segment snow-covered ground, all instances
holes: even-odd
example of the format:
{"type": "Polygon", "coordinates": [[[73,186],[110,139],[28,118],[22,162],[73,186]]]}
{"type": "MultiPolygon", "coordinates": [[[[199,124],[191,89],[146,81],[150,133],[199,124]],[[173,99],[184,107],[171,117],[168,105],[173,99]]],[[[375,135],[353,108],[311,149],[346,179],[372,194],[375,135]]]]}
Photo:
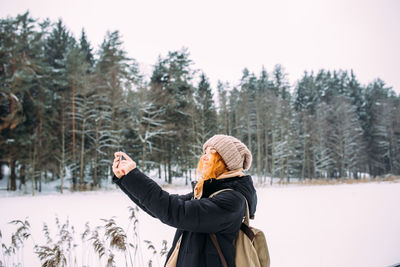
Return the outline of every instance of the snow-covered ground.
{"type": "MultiPolygon", "coordinates": [[[[265,231],[270,252],[272,267],[296,267],[300,266],[311,267],[343,267],[347,266],[380,267],[389,266],[400,262],[400,183],[383,182],[375,183],[317,186],[278,186],[257,188],[259,200],[255,219],[251,224],[265,231]]],[[[3,237],[2,242],[9,244],[11,234],[16,227],[7,223],[12,220],[28,218],[31,225],[34,240],[36,244],[46,244],[42,230],[44,221],[49,225],[50,231],[54,236],[56,228],[54,223],[56,214],[63,223],[68,217],[76,232],[78,244],[86,222],[92,227],[102,224],[101,218],[110,218],[114,215],[119,225],[126,229],[129,223],[128,219],[129,213],[127,207],[133,204],[122,191],[116,190],[78,193],[50,194],[39,196],[0,196],[0,227],[3,237]]],[[[174,229],[140,211],[138,228],[141,240],[151,240],[158,250],[163,239],[167,240],[170,247],[174,232],[174,229]]],[[[32,252],[32,240],[27,240],[23,254],[24,266],[40,266],[39,260],[32,252]]],[[[170,193],[185,193],[189,191],[189,187],[166,187],[170,193]]],[[[146,253],[147,247],[143,244],[142,253],[146,253]]],[[[78,252],[78,267],[82,258],[78,252]]],[[[162,258],[159,267],[164,262],[162,258]]]]}

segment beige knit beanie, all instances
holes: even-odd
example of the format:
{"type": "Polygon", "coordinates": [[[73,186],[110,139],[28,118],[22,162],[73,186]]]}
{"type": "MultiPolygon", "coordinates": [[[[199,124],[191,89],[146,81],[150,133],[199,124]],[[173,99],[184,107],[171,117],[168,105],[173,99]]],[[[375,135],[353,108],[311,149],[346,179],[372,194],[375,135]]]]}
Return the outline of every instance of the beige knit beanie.
{"type": "Polygon", "coordinates": [[[250,167],[252,162],[252,157],[251,153],[245,144],[236,138],[232,136],[224,135],[215,135],[205,142],[203,146],[203,152],[205,152],[208,147],[212,147],[216,149],[216,150],[221,156],[227,166],[228,170],[235,170],[241,168],[247,171],[250,167]]]}

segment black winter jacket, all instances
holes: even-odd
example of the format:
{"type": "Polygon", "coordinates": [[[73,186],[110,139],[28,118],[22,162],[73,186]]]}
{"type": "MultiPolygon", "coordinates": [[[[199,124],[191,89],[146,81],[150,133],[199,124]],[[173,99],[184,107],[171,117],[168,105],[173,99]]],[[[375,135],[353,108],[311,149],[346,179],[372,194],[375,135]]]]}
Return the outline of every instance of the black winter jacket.
{"type": "Polygon", "coordinates": [[[193,192],[186,195],[170,194],[162,189],[157,183],[135,168],[126,175],[118,179],[115,175],[113,180],[130,198],[134,202],[145,211],[162,222],[173,227],[177,228],[171,249],[168,254],[166,262],[172,253],[179,238],[182,234],[181,243],[178,256],[177,267],[215,267],[222,266],[217,250],[211,240],[209,233],[215,233],[218,241],[229,267],[235,267],[234,259],[235,253],[234,243],[245,213],[245,197],[249,203],[250,215],[254,215],[256,209],[257,199],[256,192],[250,176],[205,180],[203,187],[203,193],[201,199],[193,199],[193,192]],[[208,198],[211,194],[225,188],[235,189],[221,192],[212,198],[208,198]]]}

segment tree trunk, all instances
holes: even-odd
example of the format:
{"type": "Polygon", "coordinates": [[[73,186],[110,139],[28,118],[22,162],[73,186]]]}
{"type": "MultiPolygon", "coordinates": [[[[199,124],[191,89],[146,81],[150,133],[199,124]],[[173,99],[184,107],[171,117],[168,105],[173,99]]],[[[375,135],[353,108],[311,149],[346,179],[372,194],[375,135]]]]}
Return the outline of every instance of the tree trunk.
{"type": "Polygon", "coordinates": [[[34,180],[34,189],[38,191],[38,180],[36,176],[35,175],[35,169],[33,172],[33,176],[32,176],[34,180]]]}
{"type": "Polygon", "coordinates": [[[31,151],[31,169],[30,173],[31,183],[31,191],[33,197],[34,195],[35,186],[34,175],[34,148],[32,148],[31,151]]]}
{"type": "Polygon", "coordinates": [[[164,178],[165,182],[168,182],[168,175],[167,170],[168,172],[167,167],[167,162],[164,162],[164,178]]]}
{"type": "Polygon", "coordinates": [[[345,176],[345,165],[346,159],[345,152],[346,154],[344,141],[343,138],[340,142],[341,154],[342,155],[340,165],[340,178],[345,178],[346,174],[345,176]]]}
{"type": "MultiPolygon", "coordinates": [[[[310,160],[313,162],[310,164],[311,171],[311,175],[313,179],[316,178],[316,170],[314,166],[315,166],[315,155],[314,150],[311,150],[310,154],[311,154],[310,160]]],[[[316,145],[313,142],[312,146],[316,145]]]]}
{"type": "Polygon", "coordinates": [[[261,183],[262,183],[262,167],[261,150],[262,146],[261,141],[261,129],[259,119],[259,110],[257,106],[256,113],[256,124],[257,142],[257,170],[258,182],[261,183]]]}
{"type": "Polygon", "coordinates": [[[223,112],[224,124],[223,122],[224,128],[224,134],[228,134],[228,131],[227,126],[228,128],[227,121],[227,111],[226,102],[224,102],[223,107],[223,112]]]}
{"type": "MultiPolygon", "coordinates": [[[[75,191],[77,188],[77,164],[75,164],[74,169],[72,171],[72,191],[75,191]]],[[[75,160],[74,163],[77,163],[75,160]]]]}
{"type": "Polygon", "coordinates": [[[4,177],[3,168],[2,169],[3,165],[1,161],[0,162],[0,179],[1,181],[4,177]]]}
{"type": "Polygon", "coordinates": [[[172,177],[171,162],[171,156],[169,151],[168,160],[168,184],[172,184],[172,177]]]}
{"type": "Polygon", "coordinates": [[[251,146],[251,126],[250,121],[251,123],[250,116],[249,107],[245,110],[247,110],[247,126],[248,142],[248,148],[251,152],[252,151],[251,146]]]}
{"type": "MultiPolygon", "coordinates": [[[[285,161],[284,154],[284,147],[282,144],[280,150],[281,151],[280,154],[279,164],[280,170],[280,182],[284,182],[284,159],[285,161]]],[[[280,139],[282,143],[284,139],[282,132],[283,125],[280,125],[280,139]]]]}
{"type": "Polygon", "coordinates": [[[36,161],[37,153],[37,147],[33,142],[32,147],[33,145],[33,150],[31,159],[31,171],[32,189],[32,195],[33,197],[35,193],[34,192],[35,188],[37,188],[35,176],[36,161]]]}
{"type": "MultiPolygon", "coordinates": [[[[314,149],[312,154],[313,164],[313,177],[318,178],[322,177],[321,176],[321,174],[316,171],[317,169],[316,156],[314,152],[315,151],[314,149]]],[[[314,143],[313,145],[315,145],[314,143]]]]}
{"type": "Polygon", "coordinates": [[[289,159],[287,156],[286,161],[286,171],[285,171],[287,179],[287,183],[289,184],[290,182],[289,167],[289,159]]]}
{"type": "Polygon", "coordinates": [[[389,145],[388,149],[389,165],[389,173],[392,174],[394,173],[393,166],[393,155],[396,154],[392,151],[394,151],[393,145],[394,147],[395,142],[394,135],[395,135],[394,130],[391,123],[391,125],[389,131],[389,145]]]}
{"type": "MultiPolygon", "coordinates": [[[[196,123],[194,119],[192,119],[192,126],[193,140],[193,144],[196,144],[196,123]]],[[[192,157],[193,166],[196,168],[197,159],[194,155],[194,157],[192,157]]],[[[202,140],[202,144],[200,145],[202,145],[204,141],[205,143],[205,140],[202,140]]],[[[188,167],[191,168],[191,167],[192,166],[188,167]]]]}
{"type": "Polygon", "coordinates": [[[38,175],[39,186],[38,191],[41,192],[42,186],[42,176],[40,172],[40,175],[38,175]]]}
{"type": "Polygon", "coordinates": [[[274,184],[273,183],[273,179],[275,175],[275,153],[274,149],[275,143],[275,135],[273,131],[272,130],[271,139],[272,139],[271,142],[271,178],[270,185],[274,184]]]}
{"type": "MultiPolygon", "coordinates": [[[[38,107],[39,121],[39,130],[38,128],[39,134],[38,133],[39,138],[39,142],[38,144],[37,153],[38,153],[37,158],[41,159],[42,157],[42,150],[43,152],[42,145],[42,116],[40,108],[40,106],[38,107]]],[[[42,171],[40,170],[40,174],[37,179],[39,180],[39,192],[41,192],[42,186],[42,171]]],[[[42,169],[41,168],[41,166],[38,166],[38,169],[42,169]]],[[[38,163],[39,165],[39,160],[38,163]]]]}
{"type": "Polygon", "coordinates": [[[193,169],[189,168],[189,180],[192,181],[193,181],[192,176],[192,170],[193,169]]]}
{"type": "MultiPolygon", "coordinates": [[[[167,166],[167,162],[166,153],[161,153],[161,156],[164,167],[164,178],[165,182],[168,182],[167,166]]],[[[165,147],[167,146],[163,143],[162,144],[162,151],[166,151],[165,147]]]]}
{"type": "Polygon", "coordinates": [[[310,149],[307,149],[307,171],[308,169],[307,173],[308,179],[309,177],[312,181],[313,180],[312,171],[312,165],[311,160],[312,162],[312,157],[310,149]]]}
{"type": "Polygon", "coordinates": [[[81,142],[81,148],[80,165],[80,174],[79,185],[79,189],[81,192],[84,188],[83,187],[84,162],[85,144],[85,127],[86,121],[84,118],[82,124],[81,142]]]}
{"type": "Polygon", "coordinates": [[[264,176],[264,182],[266,181],[266,177],[268,174],[269,160],[268,162],[269,154],[269,148],[268,150],[269,142],[268,124],[268,122],[267,122],[264,129],[265,131],[265,159],[264,176]]]}
{"type": "MultiPolygon", "coordinates": [[[[76,136],[75,131],[76,133],[75,124],[75,101],[74,97],[75,93],[75,84],[72,80],[72,91],[71,95],[72,103],[72,160],[75,164],[76,162],[76,155],[75,151],[76,143],[76,136]]],[[[74,169],[72,172],[73,190],[75,190],[76,184],[76,173],[74,169]]]]}
{"type": "Polygon", "coordinates": [[[190,168],[184,168],[186,169],[185,174],[185,185],[188,185],[188,175],[189,177],[188,173],[188,169],[190,168]]]}
{"type": "Polygon", "coordinates": [[[26,164],[22,164],[20,170],[20,179],[19,190],[23,189],[22,188],[22,184],[23,185],[25,186],[26,176],[26,164]]]}
{"type": "Polygon", "coordinates": [[[98,150],[97,150],[99,146],[99,130],[97,122],[96,121],[96,125],[95,136],[96,134],[95,141],[94,153],[93,172],[93,185],[96,190],[98,188],[97,169],[98,150]]]}
{"type": "Polygon", "coordinates": [[[228,135],[232,135],[231,136],[233,135],[232,132],[233,117],[233,113],[232,115],[233,112],[231,112],[227,115],[228,135]]]}
{"type": "Polygon", "coordinates": [[[302,165],[301,180],[304,181],[305,176],[306,162],[307,158],[306,151],[306,134],[305,129],[304,127],[303,136],[303,161],[302,165]]]}
{"type": "Polygon", "coordinates": [[[9,161],[10,167],[10,175],[9,177],[10,181],[10,185],[9,190],[14,191],[16,191],[16,175],[15,171],[16,167],[16,162],[14,158],[12,156],[10,152],[10,157],[9,161]]]}
{"type": "Polygon", "coordinates": [[[62,107],[62,119],[61,142],[61,154],[60,179],[60,193],[63,193],[64,179],[64,172],[65,166],[64,168],[65,156],[65,133],[64,114],[64,110],[62,107]]]}
{"type": "Polygon", "coordinates": [[[146,170],[145,160],[146,152],[146,140],[144,140],[144,142],[142,144],[142,166],[143,170],[146,170]]]}

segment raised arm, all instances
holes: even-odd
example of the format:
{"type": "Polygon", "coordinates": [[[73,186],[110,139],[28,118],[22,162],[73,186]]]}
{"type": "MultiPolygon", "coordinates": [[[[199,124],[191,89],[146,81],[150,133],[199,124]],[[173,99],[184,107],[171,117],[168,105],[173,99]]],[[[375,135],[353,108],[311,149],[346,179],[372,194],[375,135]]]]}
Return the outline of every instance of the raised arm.
{"type": "MultiPolygon", "coordinates": [[[[209,198],[188,200],[178,195],[170,194],[162,189],[159,185],[135,168],[119,179],[120,187],[125,189],[124,191],[139,203],[150,213],[154,216],[158,218],[164,223],[173,227],[189,231],[209,233],[222,232],[229,229],[239,229],[245,206],[245,202],[239,193],[232,190],[223,192],[210,199],[209,198]]],[[[186,198],[193,196],[188,194],[186,198]]]]}
{"type": "Polygon", "coordinates": [[[138,206],[144,211],[150,215],[151,216],[155,218],[158,218],[155,216],[141,204],[137,198],[136,198],[131,194],[127,191],[123,185],[121,185],[121,180],[114,175],[113,180],[114,184],[115,182],[123,192],[138,206]]]}
{"type": "MultiPolygon", "coordinates": [[[[157,217],[150,212],[147,208],[140,203],[138,199],[127,190],[121,183],[121,179],[120,179],[114,175],[113,179],[112,179],[114,183],[116,183],[119,187],[134,203],[151,216],[157,218],[157,217]]],[[[193,192],[190,192],[190,193],[183,195],[175,195],[184,201],[189,200],[193,197],[193,192]]]]}

